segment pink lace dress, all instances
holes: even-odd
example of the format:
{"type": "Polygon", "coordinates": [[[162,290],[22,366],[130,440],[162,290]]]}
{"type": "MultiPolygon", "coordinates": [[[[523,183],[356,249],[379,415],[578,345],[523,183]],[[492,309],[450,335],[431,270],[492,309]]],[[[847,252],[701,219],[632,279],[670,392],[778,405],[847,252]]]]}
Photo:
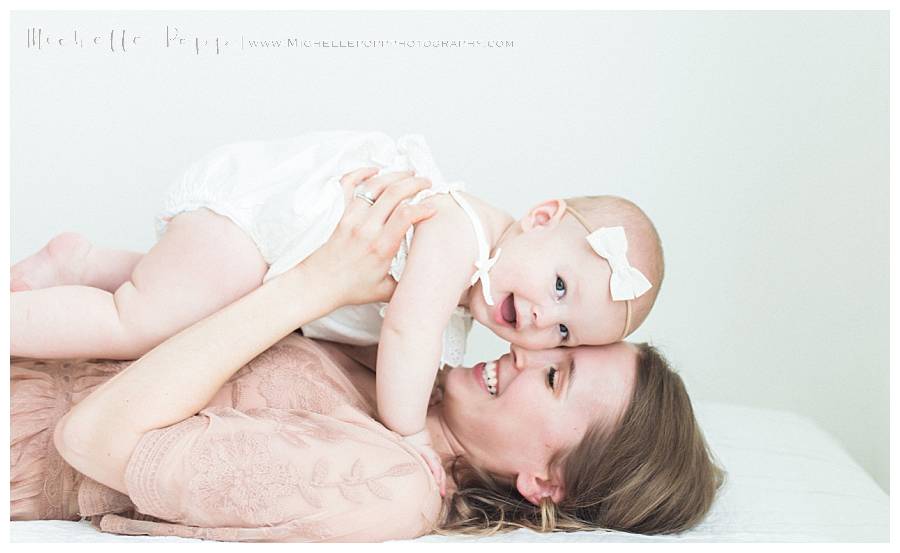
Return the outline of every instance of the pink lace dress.
{"type": "Polygon", "coordinates": [[[289,336],[259,356],[234,375],[202,412],[174,425],[145,434],[137,446],[126,469],[127,496],[79,474],[61,459],[52,442],[53,427],[69,408],[126,366],[128,362],[47,362],[15,358],[11,365],[10,504],[12,520],[43,519],[77,520],[87,516],[102,531],[124,534],[169,535],[231,541],[376,541],[417,537],[430,531],[440,512],[440,496],[428,469],[416,452],[374,419],[373,376],[339,366],[330,357],[336,353],[306,338],[289,336]]]}

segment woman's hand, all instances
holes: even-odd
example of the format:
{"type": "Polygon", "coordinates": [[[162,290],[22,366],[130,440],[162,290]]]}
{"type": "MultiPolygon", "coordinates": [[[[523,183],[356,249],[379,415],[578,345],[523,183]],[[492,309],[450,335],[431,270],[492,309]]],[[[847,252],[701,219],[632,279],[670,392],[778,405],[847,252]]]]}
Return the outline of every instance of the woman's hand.
{"type": "Polygon", "coordinates": [[[412,172],[398,172],[375,176],[378,168],[363,168],[347,174],[340,180],[345,190],[351,196],[343,217],[330,239],[301,264],[327,272],[333,280],[329,285],[341,293],[341,304],[357,304],[389,300],[397,283],[388,275],[391,262],[408,228],[413,224],[430,217],[435,209],[424,205],[398,205],[432,184],[428,179],[415,177],[412,172]],[[359,186],[375,201],[373,205],[351,194],[359,186]]]}

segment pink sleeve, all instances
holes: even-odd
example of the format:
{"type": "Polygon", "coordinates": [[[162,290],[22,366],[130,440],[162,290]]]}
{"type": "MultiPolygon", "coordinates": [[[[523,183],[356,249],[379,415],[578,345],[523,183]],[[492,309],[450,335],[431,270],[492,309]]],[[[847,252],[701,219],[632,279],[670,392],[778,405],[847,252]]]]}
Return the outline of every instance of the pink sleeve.
{"type": "Polygon", "coordinates": [[[429,470],[417,456],[386,432],[377,432],[363,424],[304,411],[257,409],[244,413],[228,408],[210,408],[178,424],[146,434],[135,449],[125,474],[129,496],[141,513],[169,521],[182,530],[165,533],[220,539],[279,541],[375,541],[416,537],[428,533],[440,510],[440,499],[429,470]]]}

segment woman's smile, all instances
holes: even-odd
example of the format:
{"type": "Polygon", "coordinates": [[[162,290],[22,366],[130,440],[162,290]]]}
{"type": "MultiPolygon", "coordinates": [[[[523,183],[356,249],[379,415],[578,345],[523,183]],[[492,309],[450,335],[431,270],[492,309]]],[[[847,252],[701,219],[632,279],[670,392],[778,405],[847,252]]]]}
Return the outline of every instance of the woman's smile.
{"type": "Polygon", "coordinates": [[[499,382],[498,378],[499,372],[499,360],[495,361],[481,362],[472,367],[471,373],[476,382],[485,392],[494,397],[499,393],[499,382]]]}
{"type": "Polygon", "coordinates": [[[489,362],[481,362],[472,367],[471,373],[477,384],[482,390],[493,397],[495,397],[499,391],[498,372],[498,361],[491,361],[489,362]]]}
{"type": "Polygon", "coordinates": [[[479,362],[471,368],[471,374],[477,385],[486,393],[493,397],[497,397],[500,393],[501,373],[506,372],[506,376],[501,379],[507,386],[510,373],[503,368],[510,363],[515,363],[511,354],[505,354],[493,361],[483,362],[479,362]]]}

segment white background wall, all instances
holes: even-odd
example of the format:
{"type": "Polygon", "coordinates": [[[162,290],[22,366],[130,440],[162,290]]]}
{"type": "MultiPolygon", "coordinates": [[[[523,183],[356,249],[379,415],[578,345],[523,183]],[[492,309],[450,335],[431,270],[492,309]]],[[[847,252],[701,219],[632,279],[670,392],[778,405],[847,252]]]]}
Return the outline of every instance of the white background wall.
{"type": "MultiPolygon", "coordinates": [[[[633,338],[657,343],[683,375],[694,397],[795,411],[809,415],[834,434],[887,491],[888,487],[889,342],[888,21],[887,13],[227,13],[113,14],[20,12],[12,16],[11,256],[18,261],[60,230],[79,230],[104,245],[147,250],[154,242],[152,218],[170,181],[186,164],[214,146],[233,140],[289,136],[310,129],[348,128],[421,133],[428,138],[445,175],[465,180],[473,191],[518,216],[541,198],[609,192],[633,199],[655,220],[664,242],[668,276],[654,312],[633,338]],[[506,48],[289,48],[240,50],[247,39],[515,41],[506,48]],[[27,27],[37,27],[68,44],[40,50],[26,47],[27,27]],[[143,37],[125,52],[109,52],[108,35],[112,29],[143,37]],[[191,42],[166,48],[167,24],[191,42]],[[86,46],[70,46],[75,30],[86,46]],[[201,53],[193,52],[193,37],[200,37],[201,53]],[[223,51],[214,55],[216,36],[223,51]]],[[[497,353],[505,346],[479,329],[471,339],[470,361],[497,353]]]]}

